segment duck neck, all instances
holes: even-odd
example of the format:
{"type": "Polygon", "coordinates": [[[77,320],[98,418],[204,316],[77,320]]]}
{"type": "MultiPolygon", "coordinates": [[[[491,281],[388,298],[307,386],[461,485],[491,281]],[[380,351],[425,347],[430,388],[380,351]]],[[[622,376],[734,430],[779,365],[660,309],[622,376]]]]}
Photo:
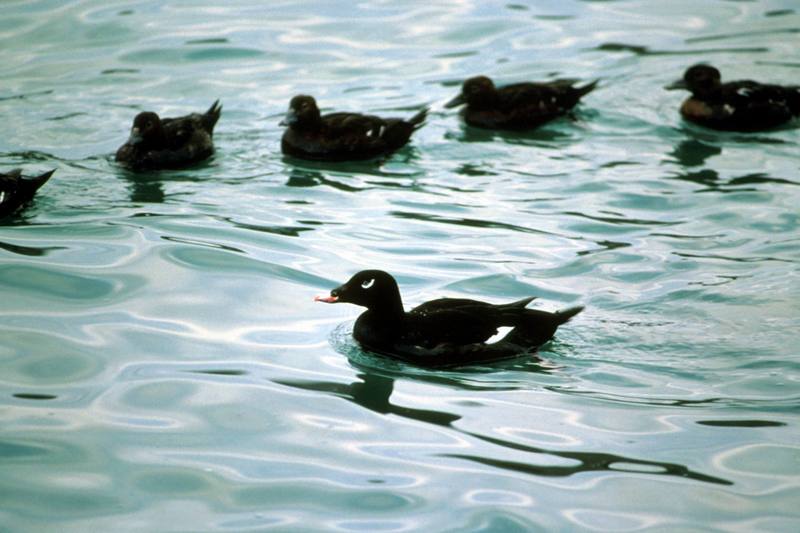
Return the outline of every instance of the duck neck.
{"type": "Polygon", "coordinates": [[[292,128],[301,131],[316,131],[322,129],[322,120],[319,111],[315,113],[308,113],[299,118],[296,123],[292,125],[292,128]]]}
{"type": "Polygon", "coordinates": [[[392,294],[387,295],[382,301],[380,306],[371,307],[369,310],[373,316],[379,317],[382,320],[398,321],[403,319],[405,312],[399,290],[395,288],[392,294]]]}
{"type": "Polygon", "coordinates": [[[474,96],[468,103],[471,108],[475,110],[485,110],[492,109],[498,106],[498,96],[496,90],[492,89],[493,90],[486,90],[477,95],[474,96]]]}

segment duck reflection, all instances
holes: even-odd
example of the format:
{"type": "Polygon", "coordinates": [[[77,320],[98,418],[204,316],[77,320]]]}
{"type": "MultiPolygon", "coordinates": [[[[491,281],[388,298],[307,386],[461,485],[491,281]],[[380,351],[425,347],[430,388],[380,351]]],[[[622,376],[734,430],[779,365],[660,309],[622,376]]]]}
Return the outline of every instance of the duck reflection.
{"type": "Polygon", "coordinates": [[[722,153],[722,148],[701,142],[695,139],[689,139],[680,142],[670,154],[675,162],[684,167],[690,168],[704,165],[707,159],[722,153]]]}
{"type": "MultiPolygon", "coordinates": [[[[462,434],[503,449],[571,460],[574,464],[564,465],[561,460],[558,465],[497,459],[482,455],[444,453],[438,456],[464,460],[500,469],[533,475],[553,477],[566,477],[585,472],[610,471],[679,477],[721,485],[733,485],[728,480],[694,471],[681,464],[638,459],[610,453],[555,450],[537,447],[479,434],[456,427],[452,424],[463,417],[457,414],[440,411],[402,407],[391,402],[395,379],[360,367],[356,382],[344,383],[326,381],[278,380],[278,384],[308,391],[315,391],[334,395],[347,400],[376,413],[388,414],[449,428],[462,434]]],[[[440,382],[463,383],[464,380],[431,375],[422,379],[440,382]]],[[[526,365],[525,369],[537,369],[542,367],[526,365]]]]}
{"type": "Polygon", "coordinates": [[[204,174],[197,171],[211,164],[206,162],[187,171],[179,170],[171,170],[134,172],[120,167],[117,173],[120,178],[127,183],[131,202],[138,203],[164,203],[169,196],[164,189],[166,184],[172,182],[202,182],[204,174]]]}
{"type": "Polygon", "coordinates": [[[328,178],[320,171],[309,169],[293,168],[290,172],[286,185],[290,187],[313,187],[326,185],[345,192],[356,192],[365,189],[356,187],[328,178]]]}
{"type": "Polygon", "coordinates": [[[131,202],[136,203],[162,203],[166,200],[166,195],[163,188],[163,179],[159,171],[137,173],[122,169],[117,173],[127,183],[131,202]]]}
{"type": "Polygon", "coordinates": [[[498,459],[482,456],[466,454],[443,454],[439,456],[455,458],[515,472],[550,477],[565,477],[584,472],[609,471],[678,477],[697,481],[723,485],[732,485],[732,481],[694,471],[681,464],[638,459],[609,453],[552,450],[526,445],[465,431],[462,432],[482,441],[515,451],[547,455],[575,461],[573,465],[532,464],[532,463],[498,459]]]}
{"type": "MultiPolygon", "coordinates": [[[[449,132],[444,135],[446,139],[464,143],[481,143],[499,141],[511,144],[547,147],[551,147],[554,142],[572,141],[579,137],[558,129],[558,126],[544,127],[528,131],[487,130],[463,124],[458,132],[449,132]]],[[[570,117],[574,121],[578,121],[574,117],[570,117]]]]}
{"type": "Polygon", "coordinates": [[[278,380],[277,383],[299,389],[333,394],[352,402],[371,411],[382,414],[391,414],[405,418],[441,426],[450,427],[452,423],[462,418],[458,415],[439,411],[409,408],[393,404],[390,400],[394,387],[395,380],[390,377],[370,372],[357,373],[358,380],[349,384],[320,381],[315,382],[309,381],[278,380]]]}

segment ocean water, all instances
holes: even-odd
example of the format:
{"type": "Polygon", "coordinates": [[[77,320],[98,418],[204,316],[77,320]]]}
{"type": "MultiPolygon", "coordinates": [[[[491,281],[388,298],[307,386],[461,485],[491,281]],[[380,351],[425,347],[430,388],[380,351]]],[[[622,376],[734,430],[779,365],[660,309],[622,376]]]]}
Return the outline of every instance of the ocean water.
{"type": "Polygon", "coordinates": [[[795,1],[384,1],[3,1],[0,24],[0,171],[20,166],[29,174],[55,168],[55,175],[26,210],[0,224],[0,532],[177,531],[799,531],[800,527],[800,170],[797,126],[756,134],[718,133],[685,124],[676,112],[685,94],[661,89],[697,61],[711,61],[726,77],[800,84],[800,5],[795,1]],[[551,310],[581,303],[587,307],[533,358],[449,371],[426,371],[363,353],[349,335],[359,308],[311,301],[364,268],[382,268],[398,277],[407,307],[444,294],[502,301],[537,295],[534,305],[551,310]],[[313,93],[323,109],[405,116],[428,104],[432,112],[409,146],[383,161],[325,166],[288,160],[279,153],[280,121],[291,96],[313,93]],[[567,77],[601,82],[572,115],[526,135],[474,131],[443,105],[469,76],[484,73],[502,82],[567,77]],[[224,105],[213,159],[192,169],[144,174],[127,173],[112,161],[137,112],[150,109],[167,116],[205,110],[218,97],[224,105]]]}

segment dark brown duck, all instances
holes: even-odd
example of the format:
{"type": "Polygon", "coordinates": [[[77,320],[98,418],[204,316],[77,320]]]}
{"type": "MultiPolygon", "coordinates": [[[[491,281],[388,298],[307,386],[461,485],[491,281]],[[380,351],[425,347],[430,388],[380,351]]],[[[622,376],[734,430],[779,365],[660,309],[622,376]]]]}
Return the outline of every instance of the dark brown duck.
{"type": "Polygon", "coordinates": [[[463,115],[467,124],[478,128],[505,130],[527,130],[536,128],[552,120],[565,115],[577,105],[581,98],[596,87],[597,80],[580,87],[575,86],[575,80],[564,79],[547,82],[524,82],[498,87],[487,76],[477,76],[464,81],[460,94],[444,105],[449,108],[466,105],[463,115]]]}
{"type": "Polygon", "coordinates": [[[684,101],[680,109],[681,115],[687,120],[709,128],[720,130],[750,132],[770,129],[787,123],[800,115],[800,87],[761,83],[750,80],[741,80],[722,83],[720,71],[711,65],[697,64],[687,69],[681,79],[667,86],[668,90],[683,89],[691,91],[691,96],[684,101]]]}
{"type": "Polygon", "coordinates": [[[282,138],[281,147],[284,154],[303,159],[321,161],[347,161],[371,159],[392,153],[407,144],[411,136],[423,123],[427,114],[427,109],[422,110],[409,119],[393,118],[385,118],[357,113],[343,112],[321,115],[314,98],[307,95],[298,95],[292,98],[285,118],[280,124],[287,126],[282,138]]]}
{"type": "Polygon", "coordinates": [[[154,112],[142,112],[135,117],[129,138],[116,152],[116,161],[134,170],[178,169],[192,165],[208,158],[213,154],[213,130],[220,116],[222,107],[217,100],[204,114],[194,113],[189,115],[173,118],[161,118],[154,112]]]}

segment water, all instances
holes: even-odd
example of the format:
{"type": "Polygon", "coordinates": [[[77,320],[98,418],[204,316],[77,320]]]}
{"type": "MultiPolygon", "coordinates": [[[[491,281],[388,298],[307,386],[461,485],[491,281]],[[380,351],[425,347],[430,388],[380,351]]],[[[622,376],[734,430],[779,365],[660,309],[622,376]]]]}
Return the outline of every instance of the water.
{"type": "Polygon", "coordinates": [[[795,1],[431,2],[106,2],[4,1],[0,32],[0,170],[22,165],[28,173],[58,169],[29,209],[0,225],[0,531],[575,531],[797,531],[800,524],[800,335],[798,131],[791,128],[751,135],[714,133],[683,124],[676,111],[685,95],[660,89],[700,59],[715,63],[727,79],[749,77],[786,83],[800,82],[800,8],[795,1]],[[420,370],[362,353],[348,335],[359,308],[314,304],[311,300],[368,266],[396,274],[408,306],[445,294],[501,301],[536,295],[547,310],[582,303],[588,307],[534,358],[450,372],[420,370]],[[279,153],[280,121],[291,95],[313,93],[323,108],[407,115],[428,102],[434,110],[409,147],[383,162],[332,166],[286,162],[279,153]],[[482,72],[504,82],[555,76],[603,80],[574,116],[529,134],[507,135],[470,130],[440,105],[455,94],[462,79],[482,72]],[[134,175],[110,161],[137,111],[149,108],[167,116],[206,109],[218,97],[224,104],[214,160],[190,170],[134,175]]]}

